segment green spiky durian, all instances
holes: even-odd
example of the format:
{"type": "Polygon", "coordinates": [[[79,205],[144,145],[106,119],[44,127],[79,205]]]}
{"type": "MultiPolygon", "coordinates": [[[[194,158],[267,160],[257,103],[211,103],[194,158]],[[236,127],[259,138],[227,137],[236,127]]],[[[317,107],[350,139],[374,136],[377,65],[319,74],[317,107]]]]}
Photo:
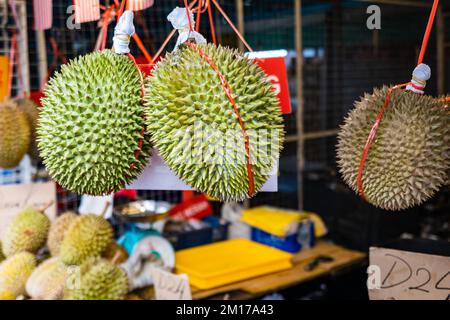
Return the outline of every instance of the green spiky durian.
{"type": "Polygon", "coordinates": [[[124,300],[128,291],[128,280],[126,272],[114,264],[104,259],[98,258],[90,258],[81,265],[79,269],[79,273],[74,274],[75,278],[74,281],[69,281],[70,285],[66,286],[64,294],[64,298],[68,300],[124,300]]]}
{"type": "Polygon", "coordinates": [[[78,216],[75,212],[68,212],[64,213],[60,216],[54,221],[52,223],[48,234],[47,245],[52,256],[58,256],[60,252],[60,248],[65,235],[69,229],[71,224],[75,221],[78,216]]]}
{"type": "Polygon", "coordinates": [[[78,216],[73,223],[72,222],[62,242],[60,249],[60,257],[63,262],[68,265],[79,265],[87,259],[91,257],[100,256],[107,248],[113,240],[113,231],[111,225],[102,217],[92,214],[78,216]]]}
{"type": "Polygon", "coordinates": [[[69,273],[68,267],[63,263],[62,263],[58,257],[53,257],[41,263],[31,274],[26,283],[26,292],[31,298],[39,300],[58,300],[62,298],[64,289],[69,273]]]}
{"type": "Polygon", "coordinates": [[[32,100],[27,98],[19,99],[18,98],[17,102],[19,109],[24,112],[27,117],[30,127],[30,143],[28,153],[32,158],[37,160],[39,159],[39,155],[37,147],[36,133],[36,129],[39,113],[39,108],[37,104],[32,100]]]}
{"type": "Polygon", "coordinates": [[[43,212],[30,208],[28,208],[17,214],[12,220],[8,226],[3,239],[3,250],[6,256],[9,257],[17,253],[24,251],[28,251],[34,253],[39,249],[44,246],[46,241],[48,232],[50,227],[50,220],[43,212]]]}
{"type": "MultiPolygon", "coordinates": [[[[148,130],[152,141],[166,162],[178,177],[195,189],[215,198],[227,201],[248,199],[249,182],[243,134],[232,104],[223,90],[219,76],[205,60],[191,48],[184,46],[158,63],[153,71],[153,76],[146,79],[145,101],[148,130]]],[[[268,178],[279,156],[284,136],[282,118],[278,100],[267,77],[259,67],[236,51],[228,48],[209,44],[198,46],[212,59],[228,82],[250,139],[250,149],[253,165],[255,191],[259,191],[268,178]]]]}
{"type": "Polygon", "coordinates": [[[0,168],[10,169],[18,166],[20,162],[29,149],[30,139],[30,125],[27,116],[18,108],[17,103],[11,100],[4,100],[0,105],[0,168]]]}
{"type": "Polygon", "coordinates": [[[134,180],[147,164],[149,156],[149,140],[143,136],[144,121],[141,100],[141,80],[139,72],[134,64],[128,57],[116,54],[109,50],[100,52],[95,52],[78,58],[61,67],[61,71],[54,76],[46,87],[39,118],[37,131],[40,154],[49,173],[64,188],[78,193],[94,195],[106,195],[124,188],[127,184],[134,180]]]}
{"type": "Polygon", "coordinates": [[[36,266],[36,260],[34,255],[28,252],[21,252],[12,256],[0,263],[0,296],[10,299],[14,299],[25,294],[25,287],[27,280],[35,268],[36,266]]]}
{"type": "MultiPolygon", "coordinates": [[[[450,167],[450,112],[444,108],[442,101],[428,96],[398,90],[393,93],[391,102],[385,112],[375,138],[366,159],[363,174],[363,185],[366,200],[377,207],[389,210],[400,210],[409,208],[422,203],[431,197],[446,180],[446,172],[450,167]]],[[[338,137],[337,155],[339,167],[345,181],[353,190],[358,191],[357,184],[357,175],[361,157],[366,141],[377,116],[386,99],[388,88],[384,87],[380,89],[375,89],[373,95],[366,94],[360,101],[356,102],[355,107],[349,114],[340,130],[338,137]]]]}

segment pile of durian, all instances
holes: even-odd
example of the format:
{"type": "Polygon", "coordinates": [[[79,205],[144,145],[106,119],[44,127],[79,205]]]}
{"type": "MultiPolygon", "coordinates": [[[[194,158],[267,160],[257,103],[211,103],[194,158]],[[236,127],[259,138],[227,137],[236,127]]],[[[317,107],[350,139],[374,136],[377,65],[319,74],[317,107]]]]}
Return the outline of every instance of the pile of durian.
{"type": "Polygon", "coordinates": [[[0,168],[7,169],[11,169],[17,167],[27,152],[33,159],[38,159],[37,143],[36,138],[36,129],[39,113],[39,108],[32,100],[25,98],[23,99],[6,99],[0,103],[0,168]]]}
{"type": "Polygon", "coordinates": [[[0,300],[30,299],[41,300],[119,300],[126,299],[128,292],[128,278],[126,272],[117,265],[128,258],[126,251],[113,240],[113,230],[110,224],[102,217],[93,214],[79,215],[72,212],[64,213],[52,222],[43,212],[33,209],[26,209],[14,217],[3,236],[0,245],[0,300]]]}

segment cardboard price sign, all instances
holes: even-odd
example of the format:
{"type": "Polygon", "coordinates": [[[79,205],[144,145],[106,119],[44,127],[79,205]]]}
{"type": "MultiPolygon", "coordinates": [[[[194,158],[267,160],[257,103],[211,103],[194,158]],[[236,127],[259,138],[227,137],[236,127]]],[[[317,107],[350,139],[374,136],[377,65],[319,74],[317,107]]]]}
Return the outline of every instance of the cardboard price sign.
{"type": "Polygon", "coordinates": [[[290,94],[285,59],[287,52],[284,50],[278,50],[276,51],[253,52],[246,55],[251,59],[255,59],[256,62],[266,74],[272,83],[274,90],[277,95],[280,102],[281,110],[283,114],[289,114],[292,112],[290,94]]]}
{"type": "Polygon", "coordinates": [[[375,300],[450,300],[450,257],[404,251],[392,249],[378,248],[370,248],[370,262],[368,283],[370,299],[375,300]]]}
{"type": "Polygon", "coordinates": [[[187,275],[178,275],[156,268],[152,268],[152,275],[154,282],[155,295],[157,300],[192,300],[192,294],[187,275]]]}
{"type": "Polygon", "coordinates": [[[0,238],[2,237],[9,223],[16,214],[25,209],[31,207],[31,208],[40,209],[46,207],[49,203],[54,202],[45,212],[48,217],[53,220],[57,216],[56,197],[56,185],[52,182],[48,183],[25,184],[17,185],[12,185],[0,186],[0,238]]]}

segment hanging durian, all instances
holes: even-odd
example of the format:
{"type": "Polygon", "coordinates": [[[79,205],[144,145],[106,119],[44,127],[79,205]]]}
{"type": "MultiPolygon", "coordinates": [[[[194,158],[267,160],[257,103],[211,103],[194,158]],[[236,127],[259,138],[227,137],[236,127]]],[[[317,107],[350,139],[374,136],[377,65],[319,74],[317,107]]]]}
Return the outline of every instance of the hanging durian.
{"type": "Polygon", "coordinates": [[[62,261],[68,265],[79,265],[89,258],[102,255],[113,240],[113,231],[109,222],[102,217],[92,214],[78,216],[71,224],[65,235],[61,245],[59,254],[62,261]]]}
{"type": "Polygon", "coordinates": [[[36,134],[36,128],[39,115],[39,108],[37,104],[33,101],[27,98],[19,99],[18,98],[17,102],[19,109],[23,111],[27,117],[30,125],[30,144],[29,148],[28,153],[33,159],[37,160],[39,159],[39,155],[37,147],[36,134]]]}
{"type": "Polygon", "coordinates": [[[80,193],[94,195],[106,195],[121,189],[134,180],[146,165],[149,157],[149,140],[143,136],[144,122],[141,101],[141,80],[139,72],[134,64],[127,56],[116,54],[109,50],[105,50],[80,57],[62,66],[61,70],[51,79],[46,87],[39,118],[37,131],[40,154],[49,173],[60,185],[69,190],[80,193]]]}
{"type": "MultiPolygon", "coordinates": [[[[249,198],[249,179],[243,133],[231,102],[224,91],[219,76],[205,60],[193,49],[187,46],[182,46],[176,51],[169,54],[154,67],[153,76],[146,78],[145,102],[147,126],[152,141],[166,162],[179,178],[194,188],[214,198],[229,201],[249,198]]],[[[284,136],[283,121],[278,100],[266,75],[256,64],[243,56],[237,51],[225,47],[209,44],[199,46],[213,61],[228,82],[247,132],[250,137],[250,153],[253,165],[255,191],[259,191],[268,178],[279,156],[284,136]]]]}
{"type": "Polygon", "coordinates": [[[68,267],[63,263],[62,263],[58,257],[54,257],[42,262],[32,273],[28,279],[26,285],[26,292],[31,298],[39,300],[58,300],[62,298],[64,289],[69,273],[68,267]]]}
{"type": "Polygon", "coordinates": [[[64,294],[64,298],[67,300],[124,300],[128,291],[128,280],[126,272],[114,264],[104,259],[98,258],[90,258],[83,263],[79,268],[79,272],[72,274],[68,280],[64,294]]]}
{"type": "Polygon", "coordinates": [[[65,235],[69,229],[71,224],[75,221],[78,216],[75,212],[68,212],[64,213],[60,216],[54,221],[52,223],[48,234],[47,245],[50,252],[52,256],[58,256],[60,252],[60,248],[65,235]]]}
{"type": "MultiPolygon", "coordinates": [[[[406,91],[396,90],[378,128],[375,139],[370,149],[365,162],[363,174],[363,190],[367,201],[377,207],[389,210],[397,210],[406,209],[422,203],[434,195],[446,179],[446,171],[450,169],[450,111],[445,108],[442,100],[406,91]]],[[[367,94],[355,104],[355,108],[350,112],[343,125],[338,136],[337,156],[340,170],[346,183],[357,192],[357,175],[363,150],[369,134],[377,116],[387,97],[388,87],[380,89],[375,89],[373,94],[367,94]]]]}
{"type": "Polygon", "coordinates": [[[0,297],[10,300],[15,299],[20,296],[25,294],[25,286],[29,277],[36,266],[36,260],[34,255],[28,252],[22,252],[12,256],[0,263],[0,297]]]}
{"type": "Polygon", "coordinates": [[[0,168],[10,169],[18,166],[20,162],[29,149],[30,141],[30,131],[31,133],[30,124],[26,114],[18,108],[17,103],[12,100],[6,100],[0,103],[0,168]]]}
{"type": "Polygon", "coordinates": [[[15,216],[9,224],[3,237],[3,251],[6,256],[9,257],[17,253],[24,251],[28,251],[34,253],[39,249],[44,246],[46,241],[48,232],[50,227],[50,220],[43,212],[30,208],[29,208],[22,211],[15,216]]]}

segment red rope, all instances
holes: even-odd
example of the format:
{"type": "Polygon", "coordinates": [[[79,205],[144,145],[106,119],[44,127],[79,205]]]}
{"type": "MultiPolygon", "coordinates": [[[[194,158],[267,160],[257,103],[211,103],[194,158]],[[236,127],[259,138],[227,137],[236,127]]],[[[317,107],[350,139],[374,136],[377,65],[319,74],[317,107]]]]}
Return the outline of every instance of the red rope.
{"type": "MultiPolygon", "coordinates": [[[[141,131],[141,136],[138,142],[138,148],[135,152],[135,157],[136,161],[130,165],[130,171],[131,171],[135,170],[136,164],[139,160],[142,150],[144,141],[145,131],[145,127],[143,124],[141,131]]],[[[135,66],[139,73],[141,82],[141,98],[143,98],[145,93],[145,90],[144,77],[134,57],[130,52],[128,56],[133,62],[135,66]]],[[[144,119],[143,115],[142,118],[144,119]]]]}
{"type": "Polygon", "coordinates": [[[209,21],[210,25],[210,29],[213,43],[216,45],[217,45],[217,40],[216,36],[214,20],[213,16],[212,11],[210,0],[207,0],[209,21]]]}
{"type": "Polygon", "coordinates": [[[244,138],[246,155],[247,169],[249,184],[249,189],[248,193],[249,197],[253,196],[254,192],[254,183],[253,166],[251,162],[250,148],[250,144],[249,137],[239,111],[239,108],[234,100],[230,86],[226,79],[212,59],[199,47],[189,41],[185,44],[195,51],[206,61],[217,74],[221,82],[222,87],[230,102],[233,106],[234,111],[237,118],[243,134],[244,138]]]}
{"type": "Polygon", "coordinates": [[[431,33],[433,26],[439,3],[439,0],[434,0],[433,6],[430,15],[426,29],[424,36],[420,53],[418,61],[418,65],[422,63],[423,62],[426,51],[431,33]]]}
{"type": "MultiPolygon", "coordinates": [[[[364,192],[363,179],[363,172],[366,159],[375,138],[377,130],[380,124],[383,117],[385,111],[388,107],[391,101],[392,95],[394,91],[409,85],[415,86],[411,83],[407,83],[405,84],[397,85],[389,89],[384,104],[379,112],[374,124],[372,127],[362,153],[358,170],[357,179],[357,187],[359,195],[364,199],[367,199],[364,192]]],[[[435,17],[438,9],[439,0],[434,0],[433,6],[431,12],[426,29],[418,61],[418,65],[422,63],[426,52],[435,17]]]]}
{"type": "Polygon", "coordinates": [[[193,28],[192,22],[191,20],[190,11],[189,7],[188,2],[187,0],[184,0],[184,3],[187,16],[189,25],[189,30],[190,32],[194,31],[193,28]]]}

